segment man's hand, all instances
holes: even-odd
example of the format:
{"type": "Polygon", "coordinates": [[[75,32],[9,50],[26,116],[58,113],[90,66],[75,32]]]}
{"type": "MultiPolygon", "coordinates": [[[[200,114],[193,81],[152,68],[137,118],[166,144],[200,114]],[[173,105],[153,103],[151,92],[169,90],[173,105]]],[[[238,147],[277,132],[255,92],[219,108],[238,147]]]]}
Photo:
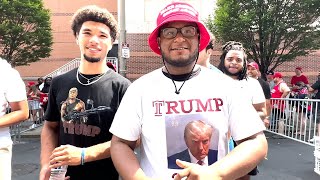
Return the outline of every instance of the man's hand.
{"type": "Polygon", "coordinates": [[[269,128],[270,124],[269,118],[265,118],[263,121],[264,124],[266,128],[269,128]]]}
{"type": "MultiPolygon", "coordinates": [[[[51,167],[50,169],[47,165],[46,167],[42,167],[40,171],[39,180],[49,180],[51,171],[51,167]]],[[[64,180],[70,180],[70,176],[66,176],[64,180]]]]}
{"type": "Polygon", "coordinates": [[[61,145],[61,146],[54,149],[51,156],[50,157],[50,168],[55,168],[64,165],[80,165],[81,163],[81,153],[82,149],[81,148],[70,145],[61,145]]]}
{"type": "Polygon", "coordinates": [[[174,176],[174,180],[179,180],[183,179],[190,180],[203,180],[212,179],[217,180],[221,179],[215,171],[207,166],[200,166],[200,165],[187,162],[179,160],[176,160],[177,165],[182,168],[184,169],[178,173],[174,176]]]}
{"type": "Polygon", "coordinates": [[[42,167],[40,171],[39,180],[48,180],[50,176],[50,168],[47,166],[43,166],[45,167],[42,167]]]}
{"type": "Polygon", "coordinates": [[[299,89],[299,86],[295,85],[294,86],[293,84],[292,89],[296,90],[294,89],[299,89]]]}

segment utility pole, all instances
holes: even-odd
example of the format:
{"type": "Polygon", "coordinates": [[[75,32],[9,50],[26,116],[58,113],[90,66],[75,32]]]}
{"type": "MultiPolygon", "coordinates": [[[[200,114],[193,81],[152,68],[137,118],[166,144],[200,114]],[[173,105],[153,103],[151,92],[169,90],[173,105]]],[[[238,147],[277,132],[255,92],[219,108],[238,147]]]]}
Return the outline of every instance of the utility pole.
{"type": "Polygon", "coordinates": [[[122,51],[123,47],[123,46],[127,44],[126,41],[126,32],[125,9],[125,0],[118,0],[118,14],[119,12],[118,20],[120,24],[120,34],[118,46],[118,50],[119,64],[120,65],[119,72],[122,76],[126,77],[126,62],[128,58],[125,58],[122,51]]]}

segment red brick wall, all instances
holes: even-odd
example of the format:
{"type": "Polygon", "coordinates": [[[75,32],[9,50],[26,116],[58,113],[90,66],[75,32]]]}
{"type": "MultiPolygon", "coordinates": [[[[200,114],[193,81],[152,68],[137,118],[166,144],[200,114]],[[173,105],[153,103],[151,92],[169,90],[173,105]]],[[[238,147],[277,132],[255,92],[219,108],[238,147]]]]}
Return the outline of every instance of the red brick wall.
{"type": "Polygon", "coordinates": [[[128,61],[127,62],[127,78],[131,80],[134,80],[143,75],[156,69],[161,67],[162,66],[162,62],[161,58],[151,51],[148,44],[148,38],[149,34],[142,33],[140,34],[127,34],[126,38],[130,48],[130,57],[128,61]]]}
{"type": "Polygon", "coordinates": [[[77,0],[76,3],[70,3],[70,1],[62,0],[44,0],[45,7],[50,9],[51,17],[51,24],[53,35],[53,45],[51,55],[48,59],[63,59],[67,58],[71,60],[74,58],[79,57],[80,52],[79,48],[75,42],[75,39],[71,30],[71,19],[75,11],[81,7],[87,5],[95,5],[106,8],[114,15],[117,20],[117,1],[113,0],[77,0]]]}
{"type": "MultiPolygon", "coordinates": [[[[68,59],[72,60],[74,58],[79,57],[80,52],[78,47],[76,44],[70,28],[70,21],[73,14],[77,9],[85,5],[93,4],[107,8],[117,19],[117,1],[113,0],[77,0],[76,3],[70,3],[70,1],[62,0],[44,0],[45,7],[50,9],[51,13],[51,20],[53,32],[53,49],[50,57],[45,59],[47,66],[42,66],[42,71],[48,68],[48,70],[46,72],[36,73],[37,68],[32,68],[36,76],[42,76],[53,71],[48,67],[54,66],[49,63],[50,62],[57,64],[57,59],[68,59]]],[[[130,52],[131,56],[127,63],[127,77],[132,80],[134,80],[143,75],[162,66],[162,61],[160,57],[151,51],[148,45],[147,40],[149,34],[143,33],[127,34],[127,42],[130,46],[130,52]]],[[[310,80],[310,82],[314,82],[319,68],[320,52],[316,55],[300,58],[296,61],[286,63],[277,68],[277,70],[285,73],[285,79],[289,79],[293,74],[295,66],[301,66],[303,70],[310,80]]],[[[212,58],[212,64],[218,66],[220,53],[219,50],[220,46],[216,45],[214,55],[212,58]]],[[[20,67],[25,69],[26,72],[30,72],[29,67],[20,67]]],[[[22,75],[24,74],[22,70],[20,70],[22,75]]]]}
{"type": "MultiPolygon", "coordinates": [[[[129,33],[131,34],[127,34],[127,42],[130,46],[131,56],[127,63],[127,76],[130,80],[134,80],[144,74],[161,67],[163,65],[161,57],[152,52],[148,45],[148,38],[149,34],[144,33],[138,34],[129,33]]],[[[304,74],[308,77],[311,84],[315,82],[317,77],[316,77],[320,68],[319,66],[320,58],[320,51],[318,51],[309,56],[296,58],[296,60],[291,62],[287,62],[277,67],[276,71],[282,72],[284,75],[284,80],[288,83],[290,83],[290,78],[294,75],[294,71],[295,67],[299,66],[303,68],[304,74]]],[[[215,50],[214,54],[211,59],[211,63],[216,66],[219,64],[219,59],[220,55],[219,48],[222,46],[217,44],[214,49],[215,50]]]]}

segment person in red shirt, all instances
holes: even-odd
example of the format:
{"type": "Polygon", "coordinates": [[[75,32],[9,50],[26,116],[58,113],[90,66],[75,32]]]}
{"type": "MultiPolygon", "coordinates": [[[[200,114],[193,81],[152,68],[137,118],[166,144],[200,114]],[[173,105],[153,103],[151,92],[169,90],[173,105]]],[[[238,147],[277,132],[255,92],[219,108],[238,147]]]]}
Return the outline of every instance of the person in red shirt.
{"type": "MultiPolygon", "coordinates": [[[[283,134],[284,134],[284,119],[286,118],[285,111],[285,103],[283,100],[279,99],[275,99],[271,100],[271,105],[273,109],[272,112],[274,114],[273,117],[272,125],[274,125],[275,121],[278,121],[278,133],[283,134]]],[[[275,72],[274,75],[274,79],[275,85],[273,89],[271,91],[271,98],[287,98],[285,97],[289,94],[290,90],[286,83],[284,82],[282,78],[283,78],[282,74],[278,72],[275,72]]]]}
{"type": "Polygon", "coordinates": [[[295,70],[296,75],[291,78],[291,81],[292,91],[296,92],[297,90],[298,92],[299,86],[297,86],[297,83],[301,81],[302,82],[307,85],[308,83],[309,85],[308,78],[304,75],[302,73],[302,69],[301,67],[297,67],[295,70]]]}

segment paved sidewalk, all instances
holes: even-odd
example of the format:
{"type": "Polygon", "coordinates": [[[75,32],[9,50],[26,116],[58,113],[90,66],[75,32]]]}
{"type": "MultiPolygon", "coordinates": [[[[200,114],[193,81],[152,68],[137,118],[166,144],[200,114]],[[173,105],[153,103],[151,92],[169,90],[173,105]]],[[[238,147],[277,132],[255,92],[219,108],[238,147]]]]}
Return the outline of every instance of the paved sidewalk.
{"type": "Polygon", "coordinates": [[[269,147],[268,152],[268,160],[265,160],[258,166],[260,171],[259,175],[251,179],[253,180],[314,180],[319,180],[320,176],[314,172],[315,163],[314,150],[314,146],[307,145],[302,143],[266,132],[269,147]]]}
{"type": "MultiPolygon", "coordinates": [[[[260,173],[251,180],[319,180],[320,176],[313,171],[314,167],[314,162],[315,160],[313,155],[314,147],[288,139],[284,138],[269,133],[265,133],[268,138],[269,147],[268,160],[264,160],[259,166],[260,173]]],[[[28,133],[28,136],[21,136],[23,137],[20,143],[14,144],[13,149],[13,176],[12,180],[37,180],[39,173],[40,140],[39,135],[41,131],[41,128],[28,133]],[[32,138],[25,138],[27,137],[34,137],[32,138]]]]}
{"type": "Polygon", "coordinates": [[[33,129],[29,131],[27,131],[21,134],[21,139],[14,144],[13,147],[12,170],[12,180],[35,180],[39,179],[39,173],[40,167],[39,163],[40,151],[40,136],[42,128],[42,126],[33,129]]]}
{"type": "Polygon", "coordinates": [[[40,126],[28,131],[22,133],[21,136],[23,138],[39,138],[42,130],[43,125],[40,125],[40,126]]]}
{"type": "Polygon", "coordinates": [[[12,180],[35,180],[39,179],[39,173],[40,165],[39,167],[40,147],[40,139],[39,137],[37,138],[22,138],[20,142],[16,144],[13,145],[12,169],[12,180]]]}

